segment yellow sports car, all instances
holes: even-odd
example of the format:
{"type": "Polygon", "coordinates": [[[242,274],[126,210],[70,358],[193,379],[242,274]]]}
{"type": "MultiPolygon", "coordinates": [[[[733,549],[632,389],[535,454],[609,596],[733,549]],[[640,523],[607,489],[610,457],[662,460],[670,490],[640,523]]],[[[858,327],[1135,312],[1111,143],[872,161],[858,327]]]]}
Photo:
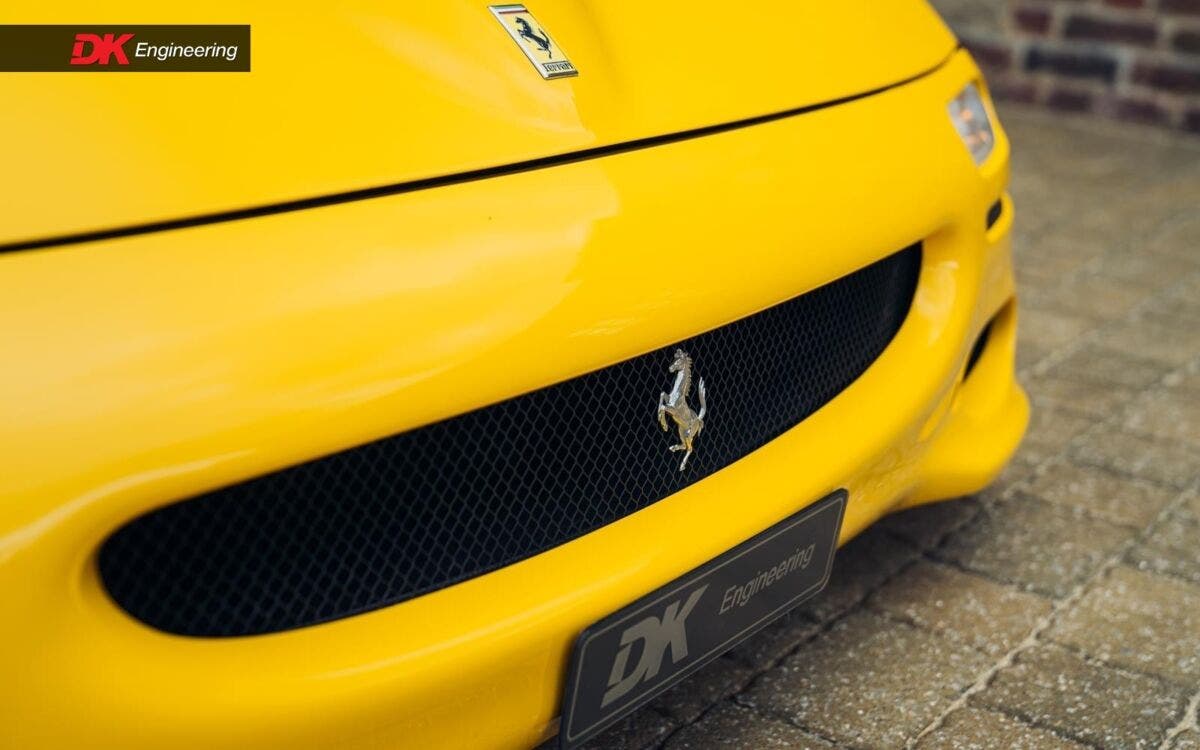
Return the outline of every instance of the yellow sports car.
{"type": "Polygon", "coordinates": [[[1009,149],[977,67],[924,0],[651,3],[620,0],[542,0],[524,7],[465,0],[250,5],[227,0],[169,8],[138,0],[96,6],[75,1],[7,8],[5,23],[52,25],[51,72],[2,72],[0,227],[0,745],[8,749],[527,748],[553,737],[577,747],[824,586],[835,549],[890,511],[981,490],[1012,455],[1028,420],[1027,398],[1014,379],[1015,294],[1010,252],[1009,149]],[[245,45],[185,44],[139,23],[236,24],[245,45]]]}

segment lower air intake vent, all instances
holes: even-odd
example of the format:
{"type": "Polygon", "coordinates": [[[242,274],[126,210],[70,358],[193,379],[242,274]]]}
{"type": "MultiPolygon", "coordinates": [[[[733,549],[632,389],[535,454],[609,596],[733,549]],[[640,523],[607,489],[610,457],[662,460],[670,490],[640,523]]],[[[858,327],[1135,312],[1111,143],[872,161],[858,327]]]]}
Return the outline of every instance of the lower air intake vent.
{"type": "Polygon", "coordinates": [[[801,422],[857,379],[888,345],[908,315],[922,258],[918,244],[808,293],[690,339],[494,405],[167,506],[128,522],[102,544],[98,567],[110,596],[135,618],[163,631],[196,636],[238,636],[288,630],[392,605],[535,555],[638,511],[731,464],[801,422]],[[654,418],[660,391],[671,389],[668,369],[676,346],[688,351],[707,387],[708,414],[686,471],[679,471],[679,455],[666,451],[676,436],[661,432],[654,418]]]}

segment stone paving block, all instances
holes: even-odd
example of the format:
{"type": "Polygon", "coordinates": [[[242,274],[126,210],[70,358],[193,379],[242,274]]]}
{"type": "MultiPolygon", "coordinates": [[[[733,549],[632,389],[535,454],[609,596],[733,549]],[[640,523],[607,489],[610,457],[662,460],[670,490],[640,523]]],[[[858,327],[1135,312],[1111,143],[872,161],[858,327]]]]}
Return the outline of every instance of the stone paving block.
{"type": "Polygon", "coordinates": [[[1013,238],[1016,252],[1018,283],[1021,290],[1051,290],[1062,286],[1064,279],[1071,279],[1084,271],[1087,265],[1102,254],[1101,249],[1072,237],[1051,232],[1026,233],[1022,221],[1016,225],[1017,235],[1013,238]]]}
{"type": "Polygon", "coordinates": [[[1035,410],[1046,409],[1063,413],[1074,413],[1097,419],[1107,418],[1133,400],[1136,395],[1135,390],[1106,384],[1076,380],[1046,375],[1034,378],[1027,382],[1030,397],[1035,410]]]}
{"type": "MultiPolygon", "coordinates": [[[[1035,252],[1042,246],[1036,238],[1024,240],[1014,236],[1015,259],[1015,271],[1017,287],[1023,294],[1037,290],[1049,292],[1063,280],[1081,271],[1087,260],[1049,256],[1040,259],[1035,252]]],[[[1020,315],[1025,315],[1022,309],[1020,315]]]]}
{"type": "Polygon", "coordinates": [[[742,688],[754,674],[754,670],[734,659],[722,657],[707,665],[683,682],[670,689],[651,703],[652,708],[684,725],[693,722],[709,707],[720,702],[742,688]]]}
{"type": "MultiPolygon", "coordinates": [[[[1098,322],[1120,319],[1128,314],[1150,295],[1146,290],[1132,287],[1122,282],[1093,273],[1083,273],[1072,276],[1069,281],[1040,290],[1032,298],[1023,291],[1023,299],[1032,299],[1034,306],[1051,311],[1059,311],[1068,315],[1088,318],[1098,322]]],[[[1037,263],[1038,259],[1031,259],[1030,263],[1037,263]]]]}
{"type": "Polygon", "coordinates": [[[1066,461],[1058,460],[1044,467],[1028,486],[1028,492],[1035,497],[1049,502],[1083,509],[1105,520],[1141,529],[1150,523],[1167,503],[1176,497],[1177,491],[1146,481],[1123,477],[1096,467],[1082,466],[1066,461]]]}
{"type": "Polygon", "coordinates": [[[760,676],[738,701],[841,743],[867,748],[897,748],[921,730],[987,667],[988,658],[969,648],[874,612],[859,610],[836,624],[829,632],[812,641],[778,667],[760,676]]]}
{"type": "Polygon", "coordinates": [[[837,552],[829,582],[825,590],[808,602],[801,605],[798,612],[817,622],[826,623],[839,616],[863,600],[869,592],[918,556],[918,550],[891,536],[878,526],[872,526],[837,552]]]}
{"type": "Polygon", "coordinates": [[[1018,453],[1018,459],[1030,463],[1039,464],[1048,459],[1063,454],[1071,440],[1078,436],[1097,423],[1101,418],[1097,416],[1087,416],[1068,411],[1063,411],[1050,408],[1037,408],[1032,410],[1030,423],[1018,453]]]}
{"type": "Polygon", "coordinates": [[[1058,736],[1047,730],[1034,727],[995,711],[967,707],[951,713],[940,728],[923,739],[917,746],[918,750],[995,750],[1000,747],[1009,750],[1085,750],[1086,746],[1058,736]]]}
{"type": "Polygon", "coordinates": [[[970,497],[977,500],[984,506],[997,502],[1018,489],[1034,475],[1035,464],[1029,463],[1028,459],[1020,460],[1014,455],[1014,460],[1010,461],[1002,470],[999,476],[985,489],[970,497]]]}
{"type": "Polygon", "coordinates": [[[763,716],[746,707],[727,702],[716,707],[696,724],[685,727],[671,737],[665,746],[666,750],[795,750],[832,750],[836,747],[828,742],[803,731],[785,722],[763,716]]]}
{"type": "Polygon", "coordinates": [[[921,561],[873,594],[867,605],[995,657],[1006,653],[1022,641],[1040,618],[1052,610],[1051,600],[933,562],[921,561]]]}
{"type": "MultiPolygon", "coordinates": [[[[1197,237],[1200,237],[1200,218],[1193,212],[1181,212],[1169,222],[1151,235],[1144,245],[1145,249],[1155,255],[1169,255],[1200,270],[1200,259],[1197,255],[1197,237]]],[[[1193,187],[1200,178],[1200,169],[1194,168],[1187,173],[1193,187]]],[[[1191,160],[1194,166],[1199,161],[1194,154],[1191,160]]],[[[1165,196],[1164,203],[1170,203],[1169,196],[1165,196]]]]}
{"type": "Polygon", "coordinates": [[[1200,357],[1199,356],[1185,367],[1168,375],[1163,381],[1167,386],[1178,390],[1187,396],[1200,398],[1200,357]]]}
{"type": "Polygon", "coordinates": [[[1037,345],[1019,338],[1017,342],[1016,363],[1016,367],[1017,371],[1022,373],[1028,371],[1046,358],[1053,351],[1051,348],[1037,345]]]}
{"type": "MultiPolygon", "coordinates": [[[[623,719],[600,735],[587,742],[583,747],[587,750],[646,750],[657,745],[667,738],[678,726],[675,721],[649,708],[644,708],[623,719]]],[[[558,746],[556,740],[551,740],[537,750],[556,750],[558,746]]]]}
{"type": "Polygon", "coordinates": [[[938,545],[944,537],[966,524],[980,512],[982,506],[977,498],[972,497],[946,502],[930,504],[900,511],[884,518],[878,523],[881,527],[900,537],[922,550],[928,550],[938,545]]]}
{"type": "Polygon", "coordinates": [[[931,553],[936,557],[1001,582],[1013,583],[1031,591],[1056,597],[1064,596],[1095,571],[1116,549],[1133,535],[1134,531],[1087,515],[1080,510],[1040,501],[1019,492],[1015,497],[988,509],[967,526],[951,535],[943,546],[931,553]]]}
{"type": "Polygon", "coordinates": [[[976,501],[983,507],[997,502],[1023,486],[1025,482],[1034,475],[1036,466],[1036,455],[1024,454],[1019,450],[1013,458],[1001,471],[1000,475],[989,485],[979,492],[964,499],[970,499],[976,501]]]}
{"type": "MultiPolygon", "coordinates": [[[[1105,233],[1101,230],[1094,236],[1088,236],[1088,230],[1094,226],[1094,222],[1082,221],[1062,221],[1062,216],[1036,238],[1036,242],[1028,259],[1028,263],[1036,263],[1042,259],[1070,259],[1080,261],[1089,268],[1105,256],[1105,250],[1103,241],[1105,233]]],[[[1059,276],[1059,287],[1065,279],[1059,276]]]]}
{"type": "Polygon", "coordinates": [[[1170,370],[1169,366],[1157,360],[1142,358],[1094,343],[1085,345],[1051,368],[1047,374],[1054,377],[1138,390],[1155,384],[1170,370]]]}
{"type": "Polygon", "coordinates": [[[1185,690],[1162,683],[1149,676],[1133,674],[1088,662],[1058,646],[1042,645],[1020,654],[1013,665],[1000,671],[985,690],[971,698],[973,704],[1003,711],[1071,738],[1103,748],[1116,748],[1132,750],[1157,748],[1169,729],[1178,723],[1185,709],[1188,696],[1185,690]]]}
{"type": "Polygon", "coordinates": [[[1173,286],[1167,294],[1151,296],[1142,307],[1142,315],[1146,318],[1167,327],[1180,329],[1181,332],[1196,331],[1200,326],[1200,274],[1173,286]]]}
{"type": "Polygon", "coordinates": [[[1133,670],[1153,674],[1194,690],[1200,683],[1200,588],[1168,578],[1122,566],[1114,569],[1090,588],[1073,608],[1062,616],[1048,633],[1048,638],[1081,651],[1102,661],[1133,670]]]}
{"type": "Polygon", "coordinates": [[[1070,315],[1060,312],[1023,306],[1018,316],[1018,339],[1024,338],[1033,344],[1052,349],[1056,349],[1071,344],[1087,332],[1096,327],[1096,322],[1088,317],[1070,315]]]}
{"type": "Polygon", "coordinates": [[[1167,364],[1177,366],[1185,364],[1200,352],[1200,342],[1195,335],[1152,319],[1127,319],[1103,327],[1098,336],[1098,340],[1108,347],[1137,353],[1139,357],[1157,359],[1167,364]]]}
{"type": "Polygon", "coordinates": [[[1116,253],[1105,257],[1097,270],[1099,274],[1129,287],[1139,288],[1152,291],[1167,287],[1196,269],[1195,265],[1182,258],[1171,257],[1159,254],[1141,253],[1116,253]]]}
{"type": "Polygon", "coordinates": [[[1200,507],[1190,507],[1200,505],[1200,495],[1192,495],[1189,501],[1169,514],[1151,529],[1143,540],[1130,550],[1127,560],[1140,570],[1175,576],[1200,584],[1200,507]]]}
{"type": "Polygon", "coordinates": [[[1200,483],[1196,487],[1184,492],[1182,497],[1177,505],[1172,508],[1171,515],[1175,516],[1200,526],[1200,483]]]}
{"type": "Polygon", "coordinates": [[[772,666],[802,643],[813,637],[823,626],[805,617],[802,612],[792,611],[767,626],[761,631],[735,647],[728,652],[728,656],[756,670],[762,670],[772,666]]]}
{"type": "Polygon", "coordinates": [[[1169,440],[1184,441],[1200,447],[1200,398],[1191,391],[1180,388],[1161,388],[1142,395],[1127,407],[1122,423],[1125,430],[1152,435],[1169,440]]]}
{"type": "Polygon", "coordinates": [[[1159,302],[1139,306],[1137,314],[1138,318],[1162,329],[1175,331],[1184,351],[1195,351],[1198,347],[1195,340],[1200,336],[1200,319],[1193,318],[1194,308],[1200,308],[1200,302],[1196,302],[1171,298],[1165,298],[1159,302]]]}
{"type": "Polygon", "coordinates": [[[1075,440],[1069,452],[1071,458],[1077,463],[1107,468],[1117,473],[1146,479],[1181,488],[1200,477],[1200,447],[1125,431],[1096,428],[1085,433],[1075,440]]]}

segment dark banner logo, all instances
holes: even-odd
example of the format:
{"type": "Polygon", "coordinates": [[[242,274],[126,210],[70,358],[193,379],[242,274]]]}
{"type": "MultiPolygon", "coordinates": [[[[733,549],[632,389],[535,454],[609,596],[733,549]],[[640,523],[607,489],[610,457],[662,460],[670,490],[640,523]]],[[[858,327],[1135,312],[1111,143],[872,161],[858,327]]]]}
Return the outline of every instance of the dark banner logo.
{"type": "Polygon", "coordinates": [[[212,72],[250,72],[250,27],[246,25],[189,25],[167,26],[150,25],[100,26],[66,25],[0,25],[0,72],[168,72],[189,71],[212,72]]]}

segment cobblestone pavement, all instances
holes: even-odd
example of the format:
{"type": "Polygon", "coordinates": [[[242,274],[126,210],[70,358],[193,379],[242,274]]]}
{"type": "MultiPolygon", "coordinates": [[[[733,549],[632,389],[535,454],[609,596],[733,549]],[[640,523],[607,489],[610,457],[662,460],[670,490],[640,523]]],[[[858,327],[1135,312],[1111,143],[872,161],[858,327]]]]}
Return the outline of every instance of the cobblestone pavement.
{"type": "Polygon", "coordinates": [[[821,596],[745,643],[594,742],[596,748],[921,748],[1151,748],[1200,750],[1200,272],[1200,140],[1105,124],[1061,119],[1012,107],[1001,112],[1015,145],[1012,191],[1018,212],[1014,240],[1020,288],[1019,374],[1035,405],[1032,425],[1018,456],[994,486],[974,497],[906,512],[884,520],[840,551],[830,585],[821,596]]]}

